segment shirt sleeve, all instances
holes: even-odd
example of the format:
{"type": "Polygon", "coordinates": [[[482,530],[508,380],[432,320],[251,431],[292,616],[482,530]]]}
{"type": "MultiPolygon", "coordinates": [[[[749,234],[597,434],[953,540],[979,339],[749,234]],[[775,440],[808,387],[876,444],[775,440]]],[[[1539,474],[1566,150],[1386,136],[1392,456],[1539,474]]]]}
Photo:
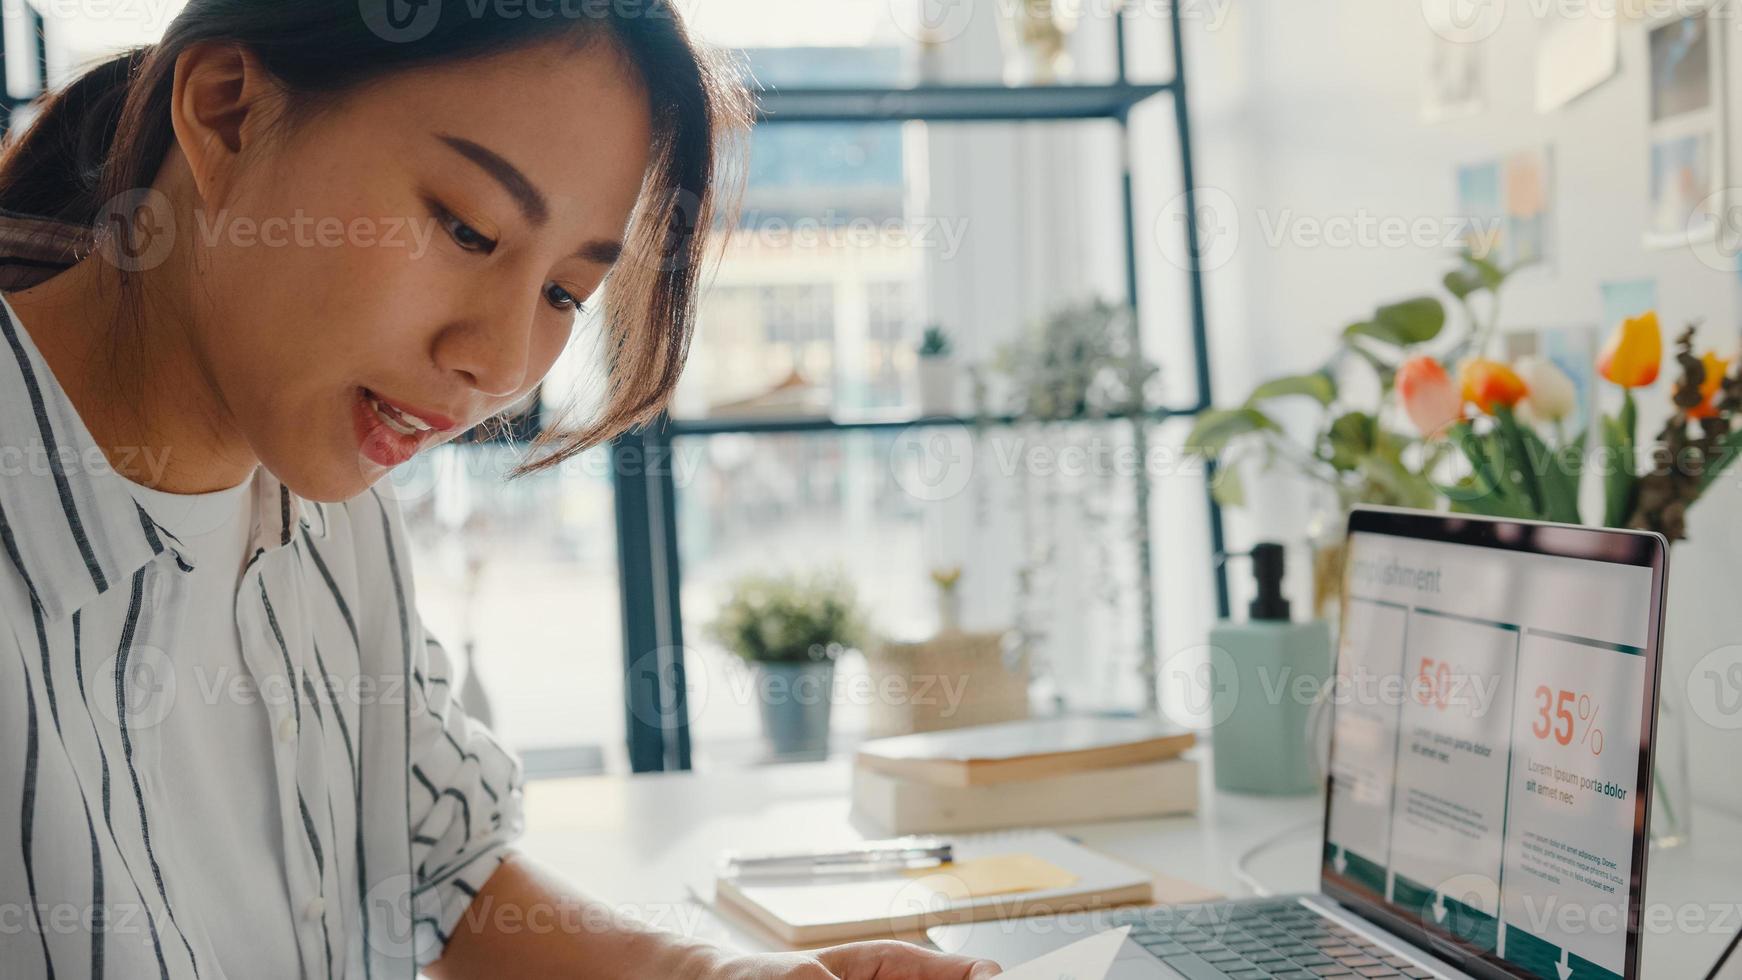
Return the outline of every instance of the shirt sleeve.
{"type": "Polygon", "coordinates": [[[412,761],[411,834],[413,870],[412,906],[417,964],[422,968],[438,958],[474,896],[508,854],[507,847],[523,830],[523,762],[503,747],[483,724],[469,717],[454,688],[450,657],[441,644],[417,622],[412,653],[410,757],[412,761]]]}

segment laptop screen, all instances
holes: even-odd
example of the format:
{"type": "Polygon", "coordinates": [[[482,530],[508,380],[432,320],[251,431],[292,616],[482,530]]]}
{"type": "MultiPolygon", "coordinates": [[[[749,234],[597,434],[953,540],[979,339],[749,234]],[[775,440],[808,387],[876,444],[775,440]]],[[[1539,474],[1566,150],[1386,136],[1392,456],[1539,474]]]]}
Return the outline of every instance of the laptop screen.
{"type": "Polygon", "coordinates": [[[1333,732],[1324,860],[1326,889],[1353,895],[1513,976],[1632,980],[1637,949],[1637,897],[1643,870],[1646,773],[1655,694],[1661,553],[1655,538],[1589,530],[1356,512],[1348,539],[1345,603],[1332,704],[1333,732]]]}

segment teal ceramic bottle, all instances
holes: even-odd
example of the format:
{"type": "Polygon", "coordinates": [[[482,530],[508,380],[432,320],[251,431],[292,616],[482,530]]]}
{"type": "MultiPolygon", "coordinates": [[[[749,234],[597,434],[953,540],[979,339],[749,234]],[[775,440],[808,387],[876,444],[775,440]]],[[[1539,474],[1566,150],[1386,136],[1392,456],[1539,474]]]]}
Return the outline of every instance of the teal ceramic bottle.
{"type": "Polygon", "coordinates": [[[1281,544],[1263,543],[1250,552],[1258,587],[1246,622],[1220,621],[1211,631],[1210,642],[1217,681],[1215,724],[1211,732],[1215,785],[1222,791],[1272,795],[1300,795],[1318,791],[1323,782],[1311,729],[1333,661],[1329,626],[1325,621],[1294,622],[1282,588],[1285,552],[1281,544]]]}

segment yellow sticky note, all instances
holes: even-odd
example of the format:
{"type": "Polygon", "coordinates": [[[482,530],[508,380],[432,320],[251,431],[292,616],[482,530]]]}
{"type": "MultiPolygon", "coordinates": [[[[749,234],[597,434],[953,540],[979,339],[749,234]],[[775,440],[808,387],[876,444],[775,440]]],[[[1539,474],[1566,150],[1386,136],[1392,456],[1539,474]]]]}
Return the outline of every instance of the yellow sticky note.
{"type": "Polygon", "coordinates": [[[1043,859],[1027,854],[1006,854],[988,856],[942,865],[936,868],[915,869],[906,873],[935,892],[954,901],[1017,893],[1065,888],[1077,882],[1078,876],[1043,859]]]}

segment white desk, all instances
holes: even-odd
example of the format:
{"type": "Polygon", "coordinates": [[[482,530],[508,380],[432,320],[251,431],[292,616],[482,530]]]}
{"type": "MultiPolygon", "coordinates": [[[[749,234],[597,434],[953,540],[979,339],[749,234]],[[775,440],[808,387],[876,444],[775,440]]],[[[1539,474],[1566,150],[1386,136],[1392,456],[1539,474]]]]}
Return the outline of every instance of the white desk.
{"type": "MultiPolygon", "coordinates": [[[[597,899],[666,928],[747,950],[771,948],[772,939],[721,920],[690,896],[689,887],[705,882],[721,850],[822,846],[862,837],[849,823],[849,764],[842,761],[711,773],[684,773],[629,777],[592,777],[533,782],[527,789],[528,825],[522,848],[597,899]]],[[[1088,845],[1140,867],[1202,886],[1207,892],[1235,896],[1252,894],[1235,873],[1235,863],[1251,848],[1275,839],[1246,869],[1271,893],[1315,890],[1317,880],[1320,798],[1276,800],[1213,793],[1207,787],[1201,812],[1194,817],[1070,826],[1062,830],[1088,845]]],[[[1696,812],[1693,844],[1651,855],[1647,902],[1670,908],[1695,928],[1678,928],[1670,915],[1667,929],[1647,936],[1645,980],[1699,980],[1742,920],[1742,821],[1714,811],[1696,812]]]]}

